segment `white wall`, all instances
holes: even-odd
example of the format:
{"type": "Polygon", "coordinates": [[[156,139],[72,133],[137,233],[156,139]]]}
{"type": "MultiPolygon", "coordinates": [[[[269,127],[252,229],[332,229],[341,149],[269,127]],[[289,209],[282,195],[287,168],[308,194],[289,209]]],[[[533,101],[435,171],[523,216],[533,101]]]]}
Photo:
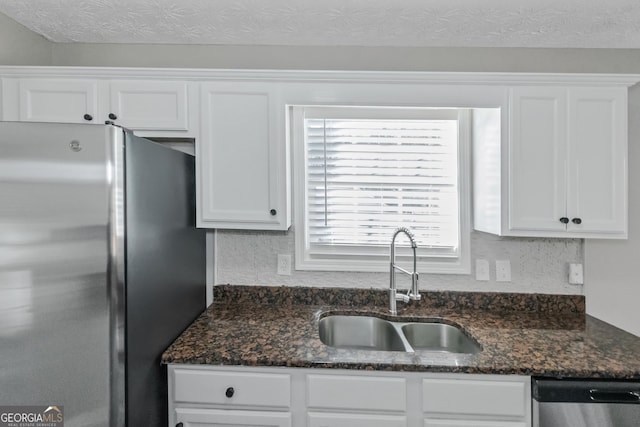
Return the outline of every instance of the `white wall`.
{"type": "Polygon", "coordinates": [[[585,247],[585,291],[587,312],[592,315],[630,332],[640,336],[640,144],[640,86],[637,85],[630,90],[629,99],[629,239],[625,241],[587,241],[585,247]]]}
{"type": "Polygon", "coordinates": [[[5,15],[0,13],[0,65],[52,65],[52,43],[23,26],[5,15]]]}
{"type": "Polygon", "coordinates": [[[53,65],[66,66],[108,66],[206,68],[291,69],[439,71],[550,72],[632,73],[640,71],[640,49],[556,49],[516,48],[431,48],[401,47],[253,46],[142,45],[93,44],[72,43],[53,45],[53,65]]]}

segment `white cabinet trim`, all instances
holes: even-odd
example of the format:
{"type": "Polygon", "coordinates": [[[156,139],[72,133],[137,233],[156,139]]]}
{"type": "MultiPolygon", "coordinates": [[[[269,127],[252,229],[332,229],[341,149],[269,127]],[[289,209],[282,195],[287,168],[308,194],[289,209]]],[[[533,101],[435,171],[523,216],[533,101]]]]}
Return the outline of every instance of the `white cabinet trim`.
{"type": "Polygon", "coordinates": [[[0,66],[0,75],[7,77],[34,77],[38,76],[63,77],[73,76],[112,79],[116,78],[131,79],[135,78],[168,80],[172,79],[195,80],[248,80],[294,82],[337,82],[382,83],[421,83],[463,85],[500,85],[585,86],[632,86],[640,81],[640,74],[572,73],[535,73],[477,72],[416,72],[394,71],[344,71],[322,70],[258,70],[236,69],[191,69],[157,68],[99,67],[0,66]]]}

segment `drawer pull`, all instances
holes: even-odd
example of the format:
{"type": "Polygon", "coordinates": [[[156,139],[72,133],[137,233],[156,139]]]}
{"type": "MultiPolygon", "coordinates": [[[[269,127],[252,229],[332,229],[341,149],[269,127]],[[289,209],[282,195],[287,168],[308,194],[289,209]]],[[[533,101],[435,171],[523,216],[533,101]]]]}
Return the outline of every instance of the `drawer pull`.
{"type": "Polygon", "coordinates": [[[109,113],[108,118],[111,120],[115,120],[117,119],[117,115],[113,113],[109,113]]]}
{"type": "Polygon", "coordinates": [[[88,121],[92,121],[93,119],[92,115],[88,114],[86,114],[83,116],[84,120],[88,121]]]}
{"type": "Polygon", "coordinates": [[[234,393],[234,388],[232,387],[228,387],[225,392],[226,397],[229,398],[233,397],[234,393]]]}
{"type": "Polygon", "coordinates": [[[591,389],[589,392],[589,396],[592,401],[601,403],[618,404],[640,403],[640,393],[633,391],[618,391],[606,390],[591,389]]]}
{"type": "Polygon", "coordinates": [[[574,224],[578,225],[582,223],[582,222],[581,218],[573,218],[572,221],[574,224]]]}
{"type": "Polygon", "coordinates": [[[566,224],[569,222],[569,218],[565,217],[561,217],[560,220],[561,223],[566,224]]]}

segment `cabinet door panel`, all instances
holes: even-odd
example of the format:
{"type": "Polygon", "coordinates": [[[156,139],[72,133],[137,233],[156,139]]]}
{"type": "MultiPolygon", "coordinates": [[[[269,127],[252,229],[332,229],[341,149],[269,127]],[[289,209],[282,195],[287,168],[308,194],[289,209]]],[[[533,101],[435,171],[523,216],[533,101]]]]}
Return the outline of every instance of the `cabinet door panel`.
{"type": "Polygon", "coordinates": [[[407,423],[406,417],[402,416],[351,414],[308,413],[308,427],[406,427],[407,423]]]}
{"type": "Polygon", "coordinates": [[[288,155],[280,126],[284,126],[284,111],[280,111],[274,86],[267,83],[210,83],[203,85],[202,100],[202,139],[197,149],[200,180],[199,226],[211,226],[217,228],[263,229],[287,229],[289,225],[287,197],[288,155]]]}
{"type": "Polygon", "coordinates": [[[530,398],[527,392],[529,383],[522,381],[471,380],[463,379],[423,379],[423,410],[428,413],[435,414],[442,414],[453,417],[459,415],[509,417],[526,417],[527,409],[530,405],[530,398]]]}
{"type": "Polygon", "coordinates": [[[524,87],[511,89],[511,123],[509,153],[509,175],[511,179],[509,186],[509,230],[533,230],[564,231],[566,226],[558,220],[566,214],[566,179],[565,175],[566,161],[566,90],[561,88],[524,87]]]}
{"type": "Polygon", "coordinates": [[[171,81],[112,81],[110,85],[110,112],[116,115],[116,123],[128,128],[135,130],[188,130],[187,109],[187,82],[171,81]]]}
{"type": "Polygon", "coordinates": [[[176,423],[182,422],[184,427],[291,427],[291,417],[290,413],[284,413],[260,411],[241,411],[183,408],[175,408],[175,417],[176,423]]]}
{"type": "Polygon", "coordinates": [[[97,112],[97,82],[92,80],[42,79],[21,79],[19,83],[19,100],[20,104],[19,115],[19,121],[75,123],[99,123],[96,116],[97,112]],[[91,115],[92,120],[86,120],[85,114],[91,115]]]}
{"type": "Polygon", "coordinates": [[[627,126],[625,111],[626,99],[626,90],[622,88],[617,89],[605,88],[570,89],[569,96],[569,156],[568,203],[567,216],[571,219],[580,217],[581,223],[569,222],[568,230],[575,232],[626,234],[627,210],[626,198],[627,190],[627,136],[626,132],[627,126]]]}
{"type": "Polygon", "coordinates": [[[307,383],[308,407],[321,409],[379,411],[406,411],[406,380],[402,378],[388,378],[356,376],[330,375],[308,375],[307,383]]]}

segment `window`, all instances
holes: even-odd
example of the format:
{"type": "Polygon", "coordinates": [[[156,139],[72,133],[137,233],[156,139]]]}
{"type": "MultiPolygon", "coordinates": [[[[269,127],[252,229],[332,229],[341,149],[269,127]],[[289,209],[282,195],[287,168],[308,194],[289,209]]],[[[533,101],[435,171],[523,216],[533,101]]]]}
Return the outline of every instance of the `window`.
{"type": "MultiPolygon", "coordinates": [[[[401,225],[413,230],[418,246],[420,272],[468,272],[469,223],[467,184],[468,111],[458,109],[352,107],[294,107],[292,120],[294,141],[296,268],[308,270],[366,271],[388,271],[389,244],[394,230],[401,225]]],[[[398,250],[400,256],[408,257],[410,250],[398,250]]],[[[398,244],[407,246],[408,241],[399,238],[398,244]]]]}

